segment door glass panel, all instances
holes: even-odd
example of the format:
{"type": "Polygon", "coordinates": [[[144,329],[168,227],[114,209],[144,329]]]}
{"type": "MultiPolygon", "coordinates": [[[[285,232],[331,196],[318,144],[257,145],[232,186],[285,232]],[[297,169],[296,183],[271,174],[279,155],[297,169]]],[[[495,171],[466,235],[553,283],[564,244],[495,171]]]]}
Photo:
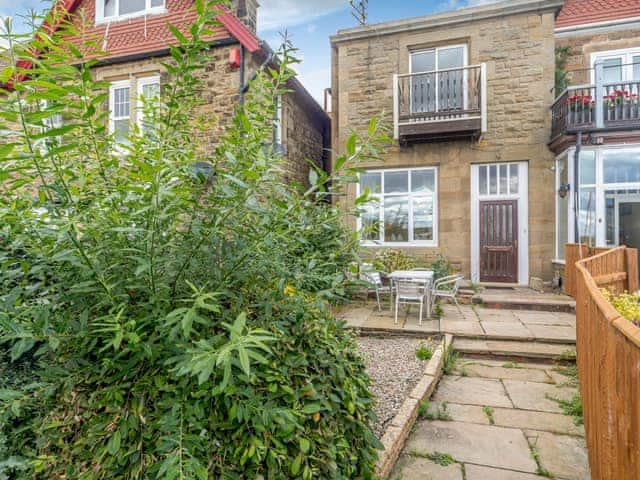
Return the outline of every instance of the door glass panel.
{"type": "Polygon", "coordinates": [[[428,197],[424,198],[414,198],[413,203],[414,238],[415,241],[428,241],[433,240],[433,200],[428,197]]]}
{"type": "Polygon", "coordinates": [[[364,193],[365,189],[368,188],[371,194],[376,194],[381,192],[381,173],[362,173],[360,179],[360,192],[364,193]]]}
{"type": "Polygon", "coordinates": [[[438,78],[439,85],[438,104],[438,111],[446,111],[463,109],[464,101],[464,88],[463,79],[464,73],[460,68],[464,66],[464,47],[457,47],[438,50],[438,60],[437,67],[439,71],[438,78]],[[448,69],[458,69],[456,70],[441,71],[448,69]]]}
{"type": "Polygon", "coordinates": [[[580,242],[589,245],[595,245],[595,228],[596,224],[595,213],[596,206],[595,187],[590,187],[586,188],[582,187],[580,190],[579,201],[580,205],[578,219],[579,236],[580,242]]]}
{"type": "Polygon", "coordinates": [[[385,242],[408,242],[409,238],[408,225],[409,221],[408,208],[408,196],[390,196],[385,198],[384,205],[384,217],[385,221],[384,228],[384,238],[385,242]]]}
{"type": "MultiPolygon", "coordinates": [[[[434,112],[436,109],[436,85],[437,77],[435,73],[421,73],[423,74],[411,76],[411,109],[412,113],[434,112]]],[[[415,53],[411,55],[411,73],[432,72],[436,69],[436,55],[435,50],[425,52],[415,53]]]]}
{"type": "Polygon", "coordinates": [[[604,179],[604,183],[633,183],[640,182],[640,149],[615,149],[613,150],[606,150],[602,152],[603,159],[604,179]]]}
{"type": "Polygon", "coordinates": [[[420,193],[425,192],[431,193],[435,191],[435,174],[434,170],[416,170],[411,173],[412,177],[411,182],[412,188],[412,192],[416,193],[420,193]]]}
{"type": "Polygon", "coordinates": [[[510,170],[510,194],[517,194],[519,189],[519,167],[516,163],[509,166],[510,170]]]}
{"type": "Polygon", "coordinates": [[[607,246],[613,246],[624,245],[635,248],[640,247],[640,192],[637,188],[627,190],[609,190],[605,192],[606,220],[606,240],[607,246]]]}
{"type": "Polygon", "coordinates": [[[603,61],[603,69],[604,83],[608,84],[620,82],[622,81],[622,58],[611,58],[603,61]]]}
{"type": "Polygon", "coordinates": [[[582,151],[580,154],[580,164],[579,168],[580,182],[581,185],[592,185],[596,183],[596,160],[595,151],[582,151]]]}
{"type": "Polygon", "coordinates": [[[384,176],[384,188],[385,194],[396,193],[404,193],[408,192],[408,171],[400,171],[398,172],[386,172],[384,176]]]}
{"type": "Polygon", "coordinates": [[[438,52],[438,70],[441,70],[453,68],[459,68],[464,66],[464,47],[456,47],[454,48],[450,48],[440,49],[438,52]]]}

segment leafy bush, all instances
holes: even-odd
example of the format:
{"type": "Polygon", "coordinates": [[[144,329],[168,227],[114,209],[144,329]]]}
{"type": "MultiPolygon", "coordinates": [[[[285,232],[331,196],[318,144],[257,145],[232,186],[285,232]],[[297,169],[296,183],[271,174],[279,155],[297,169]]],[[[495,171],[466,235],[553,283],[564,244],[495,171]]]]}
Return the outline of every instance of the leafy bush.
{"type": "Polygon", "coordinates": [[[631,293],[625,292],[619,295],[615,295],[607,289],[601,289],[602,294],[622,316],[633,323],[640,328],[640,296],[636,293],[631,293]]]}
{"type": "Polygon", "coordinates": [[[399,250],[386,249],[384,250],[380,250],[376,255],[374,262],[374,268],[379,271],[389,273],[399,270],[409,270],[415,267],[415,263],[413,259],[403,252],[399,250]]]}
{"type": "Polygon", "coordinates": [[[15,141],[0,146],[0,185],[13,194],[0,196],[0,342],[14,364],[28,360],[32,377],[0,388],[0,478],[32,479],[255,478],[372,478],[378,443],[369,427],[373,417],[369,381],[352,337],[331,314],[326,301],[341,293],[348,263],[356,256],[353,235],[341,226],[344,213],[323,201],[346,182],[355,180],[359,161],[374,158],[385,137],[374,120],[365,139],[350,137],[344,156],[337,156],[334,177],[314,170],[306,192],[282,183],[282,160],[269,145],[276,102],[292,75],[289,43],[285,40],[278,69],[260,72],[245,103],[214,154],[207,153],[196,129],[207,127],[193,118],[203,85],[198,74],[207,63],[205,38],[215,23],[214,8],[197,0],[198,17],[187,36],[174,31],[179,42],[164,66],[170,79],[159,98],[145,102],[145,114],[154,119],[151,135],[134,130],[120,153],[105,126],[105,84],[92,79],[91,43],[81,52],[64,40],[74,33],[68,24],[51,38],[42,34],[33,46],[12,45],[1,81],[26,73],[15,67],[17,55],[28,59],[36,49],[45,52],[28,76],[0,98],[0,130],[15,130],[15,141]],[[194,174],[192,164],[208,163],[214,175],[194,174]],[[51,128],[48,118],[63,113],[64,126],[51,128]]]}
{"type": "Polygon", "coordinates": [[[453,267],[446,257],[440,254],[435,261],[433,261],[430,267],[434,273],[434,279],[436,280],[440,278],[448,276],[453,274],[453,267]]]}
{"type": "Polygon", "coordinates": [[[431,348],[423,343],[421,343],[419,347],[416,350],[416,357],[420,360],[428,360],[432,358],[433,356],[433,352],[431,348]]]}

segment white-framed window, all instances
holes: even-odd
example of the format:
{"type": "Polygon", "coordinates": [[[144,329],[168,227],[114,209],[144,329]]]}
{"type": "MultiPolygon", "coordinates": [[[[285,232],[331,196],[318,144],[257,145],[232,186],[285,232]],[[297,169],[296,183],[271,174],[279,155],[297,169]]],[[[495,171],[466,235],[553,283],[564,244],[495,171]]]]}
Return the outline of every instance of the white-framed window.
{"type": "MultiPolygon", "coordinates": [[[[603,66],[604,84],[610,84],[631,81],[640,81],[640,47],[636,48],[591,53],[591,63],[593,68],[598,60],[603,62],[603,66]]],[[[595,72],[592,68],[592,83],[595,83],[595,72]]]]}
{"type": "Polygon", "coordinates": [[[102,23],[117,20],[130,18],[143,15],[161,13],[165,13],[165,0],[96,0],[96,23],[102,23]]]}
{"type": "Polygon", "coordinates": [[[131,126],[131,82],[127,80],[112,83],[109,92],[109,109],[110,113],[109,120],[109,132],[114,135],[116,145],[127,145],[131,126]]]}
{"type": "Polygon", "coordinates": [[[412,246],[437,246],[438,239],[437,180],[437,167],[426,167],[424,168],[371,170],[361,173],[358,189],[359,195],[369,189],[371,201],[361,207],[358,227],[363,245],[412,246]]]}
{"type": "Polygon", "coordinates": [[[501,164],[492,164],[482,165],[478,167],[479,171],[479,197],[502,197],[519,195],[519,165],[516,163],[509,164],[503,163],[501,164]]]}
{"type": "Polygon", "coordinates": [[[137,84],[138,102],[137,121],[140,132],[144,135],[151,133],[154,129],[153,120],[152,118],[148,118],[150,105],[149,102],[158,102],[161,94],[161,89],[160,78],[158,75],[138,79],[137,84]]]}
{"type": "Polygon", "coordinates": [[[275,110],[274,127],[274,145],[278,146],[282,145],[283,141],[283,98],[279,95],[276,100],[275,110]]]}

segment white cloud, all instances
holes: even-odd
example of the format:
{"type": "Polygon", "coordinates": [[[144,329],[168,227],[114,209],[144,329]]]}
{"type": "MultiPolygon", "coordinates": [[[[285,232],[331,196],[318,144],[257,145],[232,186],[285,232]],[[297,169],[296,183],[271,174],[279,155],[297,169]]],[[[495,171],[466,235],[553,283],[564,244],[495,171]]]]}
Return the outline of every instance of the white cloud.
{"type": "Polygon", "coordinates": [[[276,30],[307,23],[328,14],[342,9],[348,7],[348,0],[309,0],[305,1],[293,0],[264,0],[261,4],[259,11],[258,27],[261,31],[276,30]]]}

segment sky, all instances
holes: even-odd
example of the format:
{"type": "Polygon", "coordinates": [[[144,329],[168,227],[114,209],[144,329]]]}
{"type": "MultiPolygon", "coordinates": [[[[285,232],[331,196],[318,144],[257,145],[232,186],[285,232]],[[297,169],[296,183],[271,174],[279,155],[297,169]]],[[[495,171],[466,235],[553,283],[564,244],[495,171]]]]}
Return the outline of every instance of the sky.
{"type": "MultiPolygon", "coordinates": [[[[281,44],[281,33],[286,32],[298,50],[297,55],[303,62],[297,68],[302,82],[317,100],[322,103],[324,89],[330,86],[330,44],[329,37],[341,29],[354,27],[358,24],[351,14],[351,8],[348,0],[260,0],[260,5],[258,23],[259,35],[275,49],[281,44]]],[[[370,23],[375,23],[490,3],[497,0],[369,0],[368,14],[370,23]]],[[[30,9],[42,10],[52,3],[48,0],[0,0],[0,17],[22,15],[30,9]]]]}

